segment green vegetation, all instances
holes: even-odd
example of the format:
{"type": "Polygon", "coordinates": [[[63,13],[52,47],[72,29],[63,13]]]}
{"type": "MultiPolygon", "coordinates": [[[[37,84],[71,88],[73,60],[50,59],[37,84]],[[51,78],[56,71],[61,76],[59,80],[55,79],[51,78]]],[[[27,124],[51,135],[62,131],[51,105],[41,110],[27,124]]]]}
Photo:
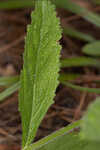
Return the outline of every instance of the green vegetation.
{"type": "Polygon", "coordinates": [[[96,41],[96,39],[90,35],[81,32],[69,27],[64,27],[61,32],[60,22],[56,15],[55,6],[60,7],[79,15],[94,25],[100,28],[100,18],[97,14],[90,11],[86,9],[69,0],[52,0],[52,2],[48,0],[38,0],[33,2],[32,0],[29,1],[9,0],[7,2],[1,1],[0,4],[0,9],[13,9],[29,7],[35,7],[35,9],[31,16],[31,23],[32,24],[28,25],[26,38],[25,43],[24,60],[23,69],[20,76],[12,77],[4,77],[0,78],[0,86],[7,87],[4,91],[0,93],[0,101],[2,101],[7,97],[19,89],[19,110],[21,114],[22,124],[22,150],[85,150],[96,150],[100,148],[100,130],[99,128],[100,122],[99,118],[100,114],[100,98],[98,97],[88,108],[84,116],[80,121],[74,122],[68,126],[63,128],[40,140],[36,142],[33,142],[40,124],[45,115],[49,108],[53,103],[53,99],[55,95],[55,91],[57,87],[59,82],[63,84],[68,87],[78,90],[88,92],[93,92],[100,95],[100,89],[95,88],[83,87],[70,82],[81,76],[81,74],[69,73],[71,74],[61,73],[58,74],[60,68],[82,67],[86,66],[95,68],[99,70],[100,64],[99,58],[100,54],[100,41],[96,41]],[[70,58],[60,59],[60,53],[61,47],[59,41],[61,38],[61,34],[62,32],[66,35],[85,41],[86,43],[82,50],[85,56],[76,57],[70,58]],[[76,128],[80,128],[80,132],[71,132],[76,128]]]}
{"type": "Polygon", "coordinates": [[[59,25],[59,21],[56,17],[56,14],[54,9],[54,5],[52,5],[49,1],[45,0],[41,1],[37,0],[35,10],[32,14],[32,21],[31,25],[28,26],[28,32],[27,32],[24,56],[24,63],[23,70],[21,74],[21,80],[20,78],[21,83],[20,94],[19,98],[21,117],[22,117],[23,139],[23,148],[28,146],[36,135],[37,128],[39,127],[40,123],[48,109],[53,102],[54,93],[58,84],[58,80],[59,63],[60,51],[61,47],[57,42],[61,37],[61,30],[59,25]],[[26,114],[27,111],[27,116],[26,114]]]}

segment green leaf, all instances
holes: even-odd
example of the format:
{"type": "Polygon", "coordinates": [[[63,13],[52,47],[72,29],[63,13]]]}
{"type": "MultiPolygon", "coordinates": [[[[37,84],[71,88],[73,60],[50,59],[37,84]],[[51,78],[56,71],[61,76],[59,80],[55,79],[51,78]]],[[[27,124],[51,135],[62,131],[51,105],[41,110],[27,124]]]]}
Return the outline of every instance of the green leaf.
{"type": "Polygon", "coordinates": [[[88,42],[92,42],[96,40],[91,36],[87,34],[80,32],[75,29],[68,26],[63,29],[64,34],[68,35],[68,36],[82,40],[88,42]]]}
{"type": "Polygon", "coordinates": [[[52,5],[50,1],[44,0],[37,0],[35,10],[32,14],[32,21],[31,25],[28,26],[28,30],[25,43],[24,62],[23,70],[21,74],[21,87],[19,97],[19,103],[22,121],[22,127],[23,135],[22,142],[23,147],[25,147],[31,143],[35,136],[40,123],[48,109],[51,105],[53,102],[53,98],[55,95],[55,91],[58,84],[58,73],[60,65],[59,64],[60,51],[61,47],[58,42],[61,37],[61,29],[59,23],[59,19],[56,18],[56,14],[54,5],[52,5]]]}
{"type": "MultiPolygon", "coordinates": [[[[41,148],[35,149],[38,150],[99,150],[100,147],[100,143],[98,142],[91,141],[81,140],[79,136],[80,135],[69,133],[71,134],[64,134],[64,135],[59,137],[53,141],[50,141],[52,142],[45,144],[47,145],[43,145],[41,148]]],[[[26,149],[29,150],[36,150],[33,148],[31,149],[26,149]]]]}
{"type": "Polygon", "coordinates": [[[86,44],[82,49],[83,53],[90,55],[96,56],[100,56],[100,41],[98,41],[88,44],[86,44]]]}
{"type": "Polygon", "coordinates": [[[69,81],[74,80],[81,76],[80,74],[76,74],[72,73],[74,74],[70,73],[60,73],[59,80],[61,82],[65,81],[69,81]]]}
{"type": "Polygon", "coordinates": [[[0,94],[0,102],[1,102],[6,98],[12,94],[19,89],[20,85],[20,82],[18,82],[14,84],[2,92],[0,94]]]}
{"type": "Polygon", "coordinates": [[[5,1],[4,0],[0,1],[0,10],[6,9],[10,10],[8,9],[16,9],[20,8],[33,7],[33,4],[34,0],[27,0],[29,1],[25,0],[9,0],[5,1]]]}
{"type": "Polygon", "coordinates": [[[100,144],[100,118],[99,120],[100,116],[100,97],[98,97],[95,101],[95,102],[90,105],[88,109],[88,110],[83,118],[83,120],[81,126],[82,128],[80,134],[82,137],[82,138],[93,141],[98,141],[100,144]]]}
{"type": "Polygon", "coordinates": [[[48,136],[35,143],[34,143],[24,150],[82,150],[80,149],[85,150],[96,150],[100,148],[100,142],[90,141],[84,140],[81,138],[80,137],[78,133],[72,133],[73,129],[77,127],[79,127],[79,126],[81,122],[82,121],[77,121],[79,122],[76,122],[68,126],[63,128],[48,136]]]}
{"type": "Polygon", "coordinates": [[[95,93],[100,94],[100,89],[98,88],[93,88],[83,87],[76,85],[73,84],[69,82],[63,81],[61,81],[61,83],[73,89],[86,92],[95,93]]]}
{"type": "Polygon", "coordinates": [[[94,59],[89,57],[74,57],[72,58],[66,58],[61,60],[61,66],[62,68],[67,67],[78,67],[87,66],[91,66],[94,67],[92,66],[99,67],[100,67],[100,61],[98,59],[94,59]]]}
{"type": "Polygon", "coordinates": [[[7,86],[11,85],[15,83],[19,80],[19,76],[14,76],[10,77],[0,77],[0,86],[7,86]]]}

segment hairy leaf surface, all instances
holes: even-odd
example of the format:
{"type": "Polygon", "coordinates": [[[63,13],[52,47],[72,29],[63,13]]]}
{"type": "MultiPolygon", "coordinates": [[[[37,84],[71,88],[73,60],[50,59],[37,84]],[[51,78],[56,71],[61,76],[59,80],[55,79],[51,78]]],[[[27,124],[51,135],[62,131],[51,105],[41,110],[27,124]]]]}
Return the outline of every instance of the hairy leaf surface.
{"type": "Polygon", "coordinates": [[[48,109],[53,102],[53,98],[55,95],[55,91],[58,84],[58,80],[59,63],[60,51],[61,47],[58,42],[61,37],[61,29],[59,24],[59,20],[56,18],[56,14],[55,10],[54,5],[52,5],[50,1],[46,0],[36,0],[35,10],[32,14],[32,22],[30,26],[29,24],[25,42],[24,63],[23,70],[21,74],[21,85],[19,97],[19,103],[22,120],[22,129],[23,133],[22,142],[23,147],[24,147],[30,144],[34,137],[35,137],[38,126],[39,127],[40,123],[48,109]]]}

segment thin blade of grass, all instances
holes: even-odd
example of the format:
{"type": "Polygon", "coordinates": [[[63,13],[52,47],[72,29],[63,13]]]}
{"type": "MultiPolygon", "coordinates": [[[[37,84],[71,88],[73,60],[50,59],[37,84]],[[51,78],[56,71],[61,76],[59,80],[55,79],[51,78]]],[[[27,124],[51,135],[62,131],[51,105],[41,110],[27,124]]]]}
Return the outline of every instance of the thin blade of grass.
{"type": "Polygon", "coordinates": [[[7,86],[11,85],[15,83],[19,80],[19,76],[14,76],[10,77],[0,77],[0,86],[7,86]]]}
{"type": "Polygon", "coordinates": [[[65,81],[61,82],[63,84],[73,89],[81,91],[93,93],[100,94],[100,89],[94,88],[83,87],[76,85],[73,84],[69,82],[63,82],[65,81]]]}
{"type": "Polygon", "coordinates": [[[61,66],[62,68],[67,67],[76,67],[89,66],[94,67],[92,66],[99,67],[100,69],[100,61],[98,59],[94,59],[89,57],[77,57],[73,58],[68,58],[61,60],[61,66]]]}
{"type": "Polygon", "coordinates": [[[1,102],[6,98],[12,94],[17,90],[18,90],[20,86],[20,82],[18,82],[8,88],[2,92],[0,94],[0,102],[1,102]]]}
{"type": "Polygon", "coordinates": [[[3,1],[4,0],[0,1],[0,10],[7,9],[7,10],[12,9],[26,8],[33,7],[33,4],[34,0],[11,0],[3,1]]]}
{"type": "Polygon", "coordinates": [[[60,73],[59,80],[60,82],[65,81],[71,81],[76,79],[81,76],[80,74],[76,74],[68,73],[60,73]]]}
{"type": "Polygon", "coordinates": [[[63,29],[64,34],[69,36],[75,38],[88,42],[92,42],[95,41],[94,37],[91,36],[87,34],[80,32],[75,29],[68,26],[64,28],[63,29]]]}

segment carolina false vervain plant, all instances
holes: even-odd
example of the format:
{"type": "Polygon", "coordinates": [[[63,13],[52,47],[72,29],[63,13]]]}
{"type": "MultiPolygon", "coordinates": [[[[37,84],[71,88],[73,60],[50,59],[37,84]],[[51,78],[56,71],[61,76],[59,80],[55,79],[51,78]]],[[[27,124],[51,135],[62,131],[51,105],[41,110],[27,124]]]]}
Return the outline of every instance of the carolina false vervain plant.
{"type": "MultiPolygon", "coordinates": [[[[22,138],[22,149],[25,150],[61,150],[70,149],[70,150],[74,149],[81,150],[79,149],[87,150],[94,148],[93,150],[98,146],[99,147],[100,145],[97,140],[92,142],[90,137],[90,141],[84,139],[82,140],[79,135],[79,134],[74,135],[72,134],[68,134],[68,130],[69,131],[77,126],[79,126],[81,121],[77,123],[75,123],[70,126],[60,130],[41,140],[31,145],[31,143],[36,135],[37,130],[42,120],[48,109],[51,105],[53,102],[54,95],[56,88],[58,84],[58,73],[60,65],[59,64],[60,51],[61,47],[58,42],[61,37],[61,29],[59,24],[59,19],[56,18],[56,14],[54,5],[52,5],[50,1],[46,0],[36,0],[35,10],[32,14],[32,22],[30,26],[29,24],[25,43],[24,62],[23,69],[21,75],[20,82],[21,88],[20,86],[19,101],[19,105],[22,121],[22,129],[23,133],[22,138]],[[69,142],[65,141],[67,140],[71,142],[69,142]]],[[[85,132],[80,131],[85,134],[82,135],[87,135],[86,130],[88,125],[89,124],[85,121],[89,119],[91,120],[91,118],[87,115],[85,119],[83,121],[83,131],[85,132]]],[[[95,127],[95,123],[91,122],[91,126],[89,131],[90,131],[95,127]]],[[[94,105],[90,109],[90,115],[91,113],[91,109],[94,110],[94,105]]],[[[98,128],[97,131],[98,133],[98,128]]]]}
{"type": "MultiPolygon", "coordinates": [[[[22,149],[25,150],[91,150],[95,150],[100,149],[100,131],[99,127],[100,121],[99,122],[100,111],[99,113],[100,105],[100,98],[97,99],[95,103],[90,106],[89,107],[88,111],[83,119],[59,130],[52,134],[32,144],[31,144],[35,136],[40,123],[48,109],[51,105],[53,103],[53,99],[56,88],[58,84],[59,59],[60,55],[60,51],[61,47],[58,42],[61,37],[61,29],[59,23],[59,19],[56,18],[56,14],[54,5],[53,5],[47,0],[36,0],[35,4],[35,10],[32,14],[32,22],[30,26],[29,24],[25,42],[24,63],[23,68],[20,79],[20,82],[17,83],[18,77],[13,79],[10,83],[7,79],[7,85],[11,84],[15,81],[15,85],[11,86],[7,92],[9,96],[12,90],[16,89],[20,84],[19,101],[19,107],[21,115],[22,121],[22,129],[23,133],[22,138],[22,149]],[[78,133],[70,133],[75,127],[79,127],[81,124],[82,130],[78,133]]],[[[70,64],[65,61],[62,61],[62,65],[70,64]]],[[[78,65],[83,65],[84,57],[80,64],[78,61],[78,65]]],[[[66,83],[71,87],[73,87],[73,84],[66,83]]],[[[5,83],[2,79],[2,85],[5,85],[5,83]]],[[[89,61],[86,63],[90,65],[89,61]]],[[[77,86],[76,89],[80,89],[77,86]]],[[[71,65],[73,64],[71,60],[71,65]]],[[[87,89],[90,91],[92,89],[87,89]]],[[[2,97],[5,95],[3,93],[2,97]]]]}
{"type": "Polygon", "coordinates": [[[22,140],[22,145],[23,149],[28,146],[29,146],[35,136],[40,123],[48,109],[51,105],[53,103],[53,99],[56,88],[58,84],[58,72],[60,67],[59,60],[61,47],[58,42],[61,37],[61,29],[59,24],[59,20],[60,19],[56,18],[56,14],[54,5],[52,5],[50,1],[46,0],[36,0],[35,10],[32,14],[32,21],[31,25],[28,26],[27,34],[25,42],[24,63],[20,81],[21,81],[21,85],[19,97],[19,108],[21,113],[22,123],[22,129],[23,133],[22,140]]]}

